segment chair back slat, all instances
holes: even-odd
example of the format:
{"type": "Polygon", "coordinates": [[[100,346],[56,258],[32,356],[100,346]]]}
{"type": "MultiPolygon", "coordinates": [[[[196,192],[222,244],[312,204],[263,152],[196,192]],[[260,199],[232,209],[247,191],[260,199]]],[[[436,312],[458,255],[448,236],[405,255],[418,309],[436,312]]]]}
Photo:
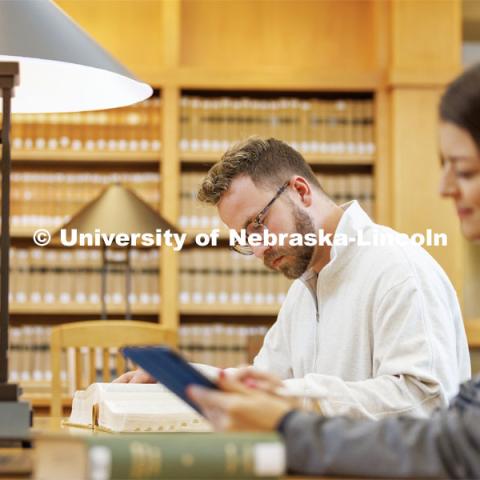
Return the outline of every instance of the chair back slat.
{"type": "Polygon", "coordinates": [[[81,389],[83,384],[82,379],[82,357],[81,353],[80,348],[75,348],[75,361],[74,359],[75,365],[75,388],[76,390],[81,389]]]}
{"type": "Polygon", "coordinates": [[[126,369],[126,364],[125,359],[121,353],[119,352],[117,352],[116,357],[116,371],[117,375],[120,375],[124,373],[126,369]]]}
{"type": "Polygon", "coordinates": [[[110,352],[108,348],[103,348],[102,351],[102,370],[103,376],[102,380],[106,382],[110,382],[110,352]]]}
{"type": "Polygon", "coordinates": [[[89,348],[89,382],[90,384],[96,382],[97,375],[96,372],[96,352],[95,348],[89,348]]]}

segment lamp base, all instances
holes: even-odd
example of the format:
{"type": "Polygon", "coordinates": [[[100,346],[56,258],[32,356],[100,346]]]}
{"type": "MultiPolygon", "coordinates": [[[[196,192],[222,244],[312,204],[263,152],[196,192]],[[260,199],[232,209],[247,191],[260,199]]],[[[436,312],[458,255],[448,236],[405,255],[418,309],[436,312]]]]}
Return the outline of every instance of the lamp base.
{"type": "Polygon", "coordinates": [[[6,442],[28,441],[30,436],[30,428],[32,424],[32,414],[29,402],[18,401],[19,391],[19,387],[15,384],[0,384],[0,425],[2,426],[0,430],[0,443],[4,446],[6,442]]]}

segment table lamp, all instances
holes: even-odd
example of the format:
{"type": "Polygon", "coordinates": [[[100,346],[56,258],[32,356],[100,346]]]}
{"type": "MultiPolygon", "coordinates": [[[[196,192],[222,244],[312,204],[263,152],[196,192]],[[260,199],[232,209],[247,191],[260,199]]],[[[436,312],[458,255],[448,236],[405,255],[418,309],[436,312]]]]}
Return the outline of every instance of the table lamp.
{"type": "MultiPolygon", "coordinates": [[[[162,233],[168,230],[172,233],[179,233],[178,229],[168,222],[154,209],[131,190],[120,184],[116,183],[107,187],[94,199],[73,215],[71,219],[54,232],[52,238],[57,244],[60,237],[60,231],[65,230],[68,238],[72,238],[68,231],[76,230],[79,237],[82,233],[94,235],[96,231],[107,236],[114,235],[121,233],[130,236],[134,234],[151,234],[154,239],[158,229],[162,233]]],[[[107,275],[109,265],[121,263],[126,267],[126,281],[125,296],[126,300],[125,319],[131,319],[131,306],[130,302],[131,284],[131,278],[130,257],[131,247],[127,246],[125,261],[120,262],[107,259],[106,251],[107,247],[102,241],[102,272],[101,295],[101,319],[107,319],[107,313],[106,297],[107,291],[107,275]]]]}
{"type": "Polygon", "coordinates": [[[11,161],[10,156],[10,113],[68,112],[103,109],[124,106],[144,100],[152,94],[152,88],[136,78],[102,48],[50,0],[1,0],[0,5],[0,87],[2,98],[2,129],[1,133],[2,151],[2,174],[0,270],[0,440],[24,439],[28,436],[30,421],[30,412],[28,404],[18,401],[19,389],[17,385],[8,384],[8,336],[9,314],[8,306],[10,233],[9,228],[9,205],[11,161]]]}

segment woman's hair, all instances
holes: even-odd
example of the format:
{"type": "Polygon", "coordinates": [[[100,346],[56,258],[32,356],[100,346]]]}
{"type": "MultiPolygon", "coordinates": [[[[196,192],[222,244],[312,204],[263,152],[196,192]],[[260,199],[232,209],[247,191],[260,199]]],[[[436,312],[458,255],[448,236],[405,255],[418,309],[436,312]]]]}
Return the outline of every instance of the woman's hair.
{"type": "Polygon", "coordinates": [[[452,123],[461,128],[467,130],[476,143],[478,149],[480,150],[480,64],[476,64],[454,80],[448,87],[441,99],[440,106],[440,116],[442,120],[452,123]]]}

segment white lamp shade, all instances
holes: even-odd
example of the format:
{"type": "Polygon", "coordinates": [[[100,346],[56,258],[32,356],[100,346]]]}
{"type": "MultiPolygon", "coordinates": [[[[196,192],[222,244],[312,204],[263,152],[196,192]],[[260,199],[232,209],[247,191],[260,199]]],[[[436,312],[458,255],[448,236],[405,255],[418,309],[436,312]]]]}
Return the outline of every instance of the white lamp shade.
{"type": "Polygon", "coordinates": [[[20,65],[20,85],[16,87],[11,110],[18,113],[60,112],[96,110],[125,106],[144,100],[152,94],[152,88],[136,78],[100,46],[70,18],[50,0],[0,0],[0,61],[18,61],[20,65]]]}

